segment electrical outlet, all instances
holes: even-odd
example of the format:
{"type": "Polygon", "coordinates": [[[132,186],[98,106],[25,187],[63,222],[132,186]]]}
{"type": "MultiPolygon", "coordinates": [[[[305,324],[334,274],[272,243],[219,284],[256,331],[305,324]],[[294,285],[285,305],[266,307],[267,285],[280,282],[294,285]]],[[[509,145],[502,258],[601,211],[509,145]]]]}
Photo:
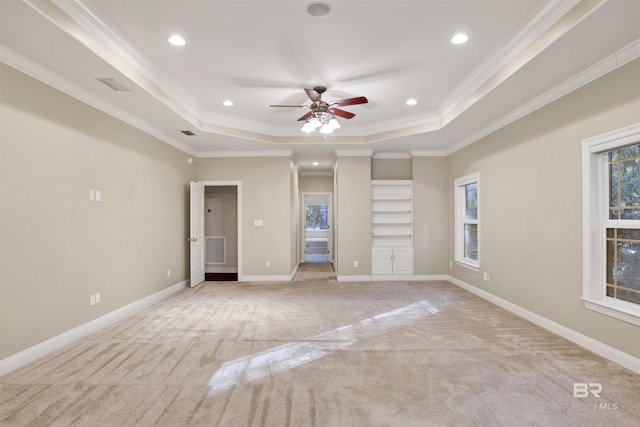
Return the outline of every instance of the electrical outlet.
{"type": "Polygon", "coordinates": [[[90,305],[92,306],[96,304],[96,298],[95,294],[94,294],[90,296],[90,305]]]}
{"type": "Polygon", "coordinates": [[[356,260],[353,261],[353,266],[354,268],[358,268],[358,261],[356,260]]]}
{"type": "Polygon", "coordinates": [[[96,304],[99,304],[101,301],[101,297],[100,293],[96,293],[95,296],[95,300],[96,304]]]}
{"type": "Polygon", "coordinates": [[[489,281],[490,279],[489,273],[485,272],[483,274],[483,280],[485,281],[489,281]]]}
{"type": "Polygon", "coordinates": [[[266,267],[271,267],[271,262],[270,261],[266,261],[266,267]]]}
{"type": "Polygon", "coordinates": [[[449,263],[449,268],[451,269],[453,267],[453,263],[451,260],[449,263]]]}
{"type": "Polygon", "coordinates": [[[166,274],[167,278],[171,277],[171,270],[169,269],[167,269],[166,274]]]}

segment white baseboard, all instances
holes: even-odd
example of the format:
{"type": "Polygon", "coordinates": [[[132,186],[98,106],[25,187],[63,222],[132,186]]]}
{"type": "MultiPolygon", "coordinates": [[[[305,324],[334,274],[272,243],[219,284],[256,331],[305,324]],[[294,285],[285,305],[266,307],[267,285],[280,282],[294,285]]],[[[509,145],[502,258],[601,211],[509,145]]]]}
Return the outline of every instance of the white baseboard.
{"type": "Polygon", "coordinates": [[[372,275],[371,278],[372,281],[429,281],[448,280],[448,275],[372,275]]]}
{"type": "Polygon", "coordinates": [[[448,275],[337,275],[337,281],[347,282],[362,281],[427,281],[450,280],[448,275]]]}
{"type": "Polygon", "coordinates": [[[296,265],[290,275],[244,275],[238,278],[239,281],[248,282],[288,282],[292,281],[296,274],[298,270],[299,265],[296,265]]]}
{"type": "Polygon", "coordinates": [[[368,281],[372,281],[372,276],[370,275],[337,275],[336,280],[339,282],[353,282],[368,281]]]}
{"type": "Polygon", "coordinates": [[[239,268],[235,267],[221,267],[205,266],[205,273],[237,273],[239,268]]]}
{"type": "Polygon", "coordinates": [[[103,328],[123,319],[136,312],[150,305],[160,301],[188,286],[188,279],[120,308],[38,344],[0,361],[0,377],[8,373],[77,341],[103,328]]]}
{"type": "Polygon", "coordinates": [[[619,350],[562,325],[503,299],[451,276],[448,276],[447,280],[456,285],[523,318],[568,340],[632,371],[640,375],[640,359],[632,356],[619,350]]]}

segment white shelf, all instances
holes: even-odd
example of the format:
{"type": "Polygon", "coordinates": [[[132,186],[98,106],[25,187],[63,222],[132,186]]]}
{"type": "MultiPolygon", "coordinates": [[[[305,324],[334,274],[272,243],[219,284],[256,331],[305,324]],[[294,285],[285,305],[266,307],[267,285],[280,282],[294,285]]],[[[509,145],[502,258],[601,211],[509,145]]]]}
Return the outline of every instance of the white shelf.
{"type": "Polygon", "coordinates": [[[406,212],[410,213],[412,206],[411,200],[400,199],[395,201],[389,200],[372,200],[372,212],[406,212]]]}
{"type": "MultiPolygon", "coordinates": [[[[373,180],[371,187],[371,234],[372,247],[378,255],[372,259],[375,263],[376,257],[380,259],[384,258],[378,250],[385,248],[411,248],[413,244],[412,195],[412,181],[403,180],[393,181],[389,180],[379,181],[373,180]]],[[[377,266],[374,271],[383,267],[377,266]]]]}
{"type": "Polygon", "coordinates": [[[411,212],[381,212],[377,211],[372,213],[372,224],[376,225],[379,224],[383,225],[386,224],[412,224],[412,219],[411,212]]]}

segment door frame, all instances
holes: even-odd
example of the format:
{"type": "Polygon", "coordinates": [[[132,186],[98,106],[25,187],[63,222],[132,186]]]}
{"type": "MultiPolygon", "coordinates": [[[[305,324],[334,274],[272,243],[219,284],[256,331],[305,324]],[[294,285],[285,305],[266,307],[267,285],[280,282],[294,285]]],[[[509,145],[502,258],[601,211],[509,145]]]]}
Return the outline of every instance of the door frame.
{"type": "Polygon", "coordinates": [[[299,262],[302,263],[306,262],[306,205],[305,200],[306,196],[328,196],[328,207],[327,211],[328,217],[328,227],[329,227],[327,244],[328,252],[328,262],[333,264],[333,239],[334,235],[333,218],[333,192],[302,192],[300,200],[300,228],[300,238],[299,240],[301,244],[300,258],[299,262]]]}
{"type": "Polygon", "coordinates": [[[243,254],[242,245],[243,240],[242,235],[242,181],[234,180],[203,180],[198,183],[205,185],[205,192],[207,187],[235,186],[237,190],[237,252],[238,269],[237,273],[239,282],[243,280],[242,255],[243,254]]]}

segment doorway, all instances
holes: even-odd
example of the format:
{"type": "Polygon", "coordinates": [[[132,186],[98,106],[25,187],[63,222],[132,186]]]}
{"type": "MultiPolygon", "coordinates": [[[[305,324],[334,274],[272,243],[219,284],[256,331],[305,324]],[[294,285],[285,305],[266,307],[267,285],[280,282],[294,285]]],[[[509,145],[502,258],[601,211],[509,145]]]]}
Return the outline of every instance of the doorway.
{"type": "Polygon", "coordinates": [[[237,261],[238,257],[237,244],[238,240],[237,233],[238,226],[237,205],[237,186],[209,185],[205,187],[205,198],[204,202],[205,218],[205,281],[237,281],[238,266],[237,261]]]}
{"type": "Polygon", "coordinates": [[[302,193],[302,200],[303,206],[301,210],[302,216],[301,224],[303,229],[301,234],[302,238],[303,256],[302,262],[313,263],[325,263],[332,262],[332,244],[331,221],[331,193],[302,193]]]}
{"type": "Polygon", "coordinates": [[[191,183],[191,236],[189,240],[191,244],[191,287],[196,286],[206,280],[221,280],[211,274],[218,274],[233,275],[236,280],[242,280],[242,187],[240,181],[201,181],[191,183]]]}

